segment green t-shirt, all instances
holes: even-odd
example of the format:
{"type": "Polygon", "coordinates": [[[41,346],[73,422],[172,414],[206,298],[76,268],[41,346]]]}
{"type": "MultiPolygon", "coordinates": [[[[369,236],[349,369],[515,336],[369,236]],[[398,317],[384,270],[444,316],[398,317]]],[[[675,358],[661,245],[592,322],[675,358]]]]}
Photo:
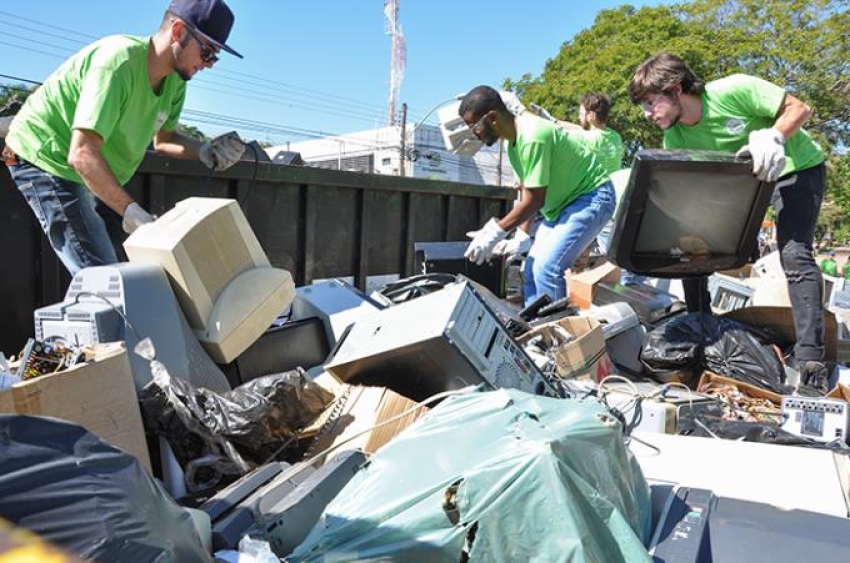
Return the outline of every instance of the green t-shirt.
{"type": "Polygon", "coordinates": [[[564,130],[552,123],[530,114],[524,114],[516,118],[517,138],[513,143],[507,143],[507,153],[512,166],[523,187],[530,189],[547,187],[544,204],[540,211],[546,220],[556,220],[564,208],[580,196],[592,191],[608,179],[608,175],[594,155],[581,143],[564,130]]]}
{"type": "Polygon", "coordinates": [[[842,269],[843,271],[843,277],[846,279],[850,279],[850,261],[846,262],[848,263],[845,263],[842,269]]]}
{"type": "MultiPolygon", "coordinates": [[[[664,147],[671,149],[697,149],[735,152],[748,143],[749,132],[772,127],[783,104],[786,93],[785,89],[758,78],[742,74],[735,74],[706,84],[705,92],[701,96],[703,114],[699,123],[690,126],[678,123],[664,132],[664,147]]],[[[807,169],[822,163],[825,158],[822,151],[805,130],[801,129],[785,143],[786,166],[781,175],[807,169]]]]}
{"type": "Polygon", "coordinates": [[[177,74],[171,74],[163,82],[157,95],[153,90],[148,79],[147,53],[150,37],[110,36],[88,46],[61,65],[28,99],[10,126],[7,142],[23,159],[54,175],[76,183],[83,183],[76,171],[67,163],[73,129],[93,130],[103,138],[102,154],[119,183],[123,185],[133,176],[156,132],[176,129],[185,98],[185,83],[177,74]]]}
{"type": "Polygon", "coordinates": [[[609,174],[621,169],[624,152],[624,148],[621,136],[615,131],[609,128],[604,129],[578,130],[568,130],[570,134],[581,140],[590,151],[592,151],[603,167],[609,174]]]}
{"type": "Polygon", "coordinates": [[[825,258],[821,263],[820,269],[823,273],[834,277],[838,275],[838,269],[837,264],[835,260],[830,258],[825,258]]]}

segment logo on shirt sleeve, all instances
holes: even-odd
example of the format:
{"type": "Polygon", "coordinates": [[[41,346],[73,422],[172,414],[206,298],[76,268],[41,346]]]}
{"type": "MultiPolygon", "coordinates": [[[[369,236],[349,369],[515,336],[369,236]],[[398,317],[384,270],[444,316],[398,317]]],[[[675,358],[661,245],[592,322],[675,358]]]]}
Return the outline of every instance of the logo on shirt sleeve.
{"type": "Polygon", "coordinates": [[[731,118],[726,121],[725,126],[726,130],[730,135],[737,136],[743,134],[745,130],[745,123],[742,119],[736,118],[731,118]]]}
{"type": "Polygon", "coordinates": [[[168,118],[168,113],[164,111],[160,111],[157,115],[155,122],[155,131],[159,131],[167,120],[168,118]]]}

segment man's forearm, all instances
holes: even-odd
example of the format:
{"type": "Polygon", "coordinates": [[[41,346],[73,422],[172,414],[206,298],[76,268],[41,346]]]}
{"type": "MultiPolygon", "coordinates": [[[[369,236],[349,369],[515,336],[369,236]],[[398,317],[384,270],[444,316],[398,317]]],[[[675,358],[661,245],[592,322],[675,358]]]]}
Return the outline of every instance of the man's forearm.
{"type": "Polygon", "coordinates": [[[773,128],[779,131],[783,135],[786,140],[795,134],[803,125],[807,121],[811,114],[811,110],[809,106],[800,100],[787,93],[784,104],[775,122],[773,128]]]}
{"type": "Polygon", "coordinates": [[[154,148],[158,153],[175,158],[189,160],[197,160],[199,157],[199,151],[202,144],[201,142],[186,136],[176,131],[169,132],[161,132],[154,138],[154,148]]]}
{"type": "Polygon", "coordinates": [[[124,189],[117,180],[99,151],[86,148],[80,148],[69,161],[80,176],[87,187],[102,201],[115,212],[123,216],[125,210],[128,205],[135,201],[124,189]]]}
{"type": "Polygon", "coordinates": [[[519,202],[513,207],[509,213],[499,221],[500,227],[505,230],[509,231],[531,220],[543,205],[545,194],[545,188],[539,188],[532,190],[526,188],[522,188],[523,194],[519,202]]]}

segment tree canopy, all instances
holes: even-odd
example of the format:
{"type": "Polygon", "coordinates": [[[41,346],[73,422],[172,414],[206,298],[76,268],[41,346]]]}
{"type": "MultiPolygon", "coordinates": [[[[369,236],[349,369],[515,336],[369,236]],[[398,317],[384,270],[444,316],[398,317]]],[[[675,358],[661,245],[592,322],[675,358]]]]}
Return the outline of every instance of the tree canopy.
{"type": "Polygon", "coordinates": [[[850,5],[847,0],[697,0],[687,3],[638,9],[629,5],[599,12],[593,25],[564,43],[539,76],[526,75],[505,81],[505,87],[516,92],[525,103],[538,103],[558,118],[576,121],[580,97],[588,92],[601,91],[613,98],[609,125],[620,132],[626,144],[628,159],[641,147],[661,147],[663,133],[643,116],[642,110],[629,101],[628,87],[635,69],[646,58],[662,51],[672,52],[685,60],[698,76],[708,81],[739,72],[758,76],[782,86],[812,107],[813,115],[805,126],[830,154],[827,194],[842,213],[827,214],[831,221],[845,221],[850,212],[850,167],[847,155],[850,144],[850,5]]]}

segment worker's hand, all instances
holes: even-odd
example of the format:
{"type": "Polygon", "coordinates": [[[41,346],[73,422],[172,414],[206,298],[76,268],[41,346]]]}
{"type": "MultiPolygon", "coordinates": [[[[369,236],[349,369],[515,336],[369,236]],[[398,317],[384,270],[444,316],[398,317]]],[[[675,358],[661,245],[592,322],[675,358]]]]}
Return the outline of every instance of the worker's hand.
{"type": "Polygon", "coordinates": [[[480,265],[489,260],[497,243],[507,236],[507,231],[501,228],[496,218],[491,218],[480,230],[466,233],[473,239],[465,252],[464,256],[472,262],[476,264],[480,265]]]}
{"type": "Polygon", "coordinates": [[[752,131],[749,135],[748,143],[737,152],[736,157],[740,158],[751,157],[753,161],[753,173],[761,181],[776,182],[785,166],[785,156],[784,147],[785,139],[782,133],[773,128],[752,131]]]}
{"type": "Polygon", "coordinates": [[[512,238],[503,240],[497,243],[494,248],[493,254],[500,255],[504,255],[507,261],[512,261],[528,253],[532,245],[533,241],[529,235],[523,229],[516,229],[512,238]]]}
{"type": "Polygon", "coordinates": [[[228,169],[240,160],[245,151],[245,144],[236,132],[230,132],[205,142],[201,147],[199,153],[199,158],[207,167],[216,171],[220,171],[228,169]]]}
{"type": "Polygon", "coordinates": [[[147,212],[137,203],[133,202],[127,206],[124,212],[122,223],[122,228],[127,234],[131,234],[135,231],[142,225],[153,222],[155,218],[147,212]]]}

